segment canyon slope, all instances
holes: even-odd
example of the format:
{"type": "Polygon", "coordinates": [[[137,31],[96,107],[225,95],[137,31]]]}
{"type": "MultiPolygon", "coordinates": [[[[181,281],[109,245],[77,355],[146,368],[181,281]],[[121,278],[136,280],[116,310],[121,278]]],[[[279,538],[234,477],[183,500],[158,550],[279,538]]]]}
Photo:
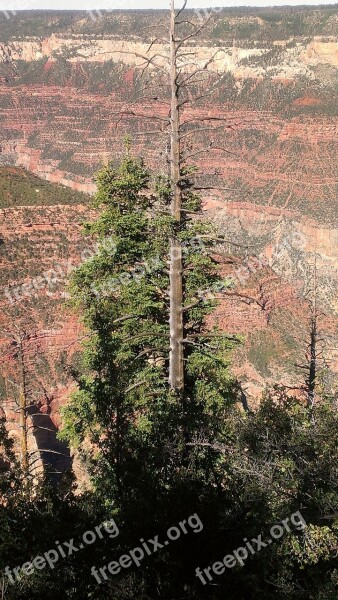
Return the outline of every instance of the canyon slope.
{"type": "Polygon", "coordinates": [[[55,473],[68,469],[70,462],[69,450],[57,440],[57,432],[60,422],[59,409],[68,396],[72,383],[66,367],[76,364],[78,347],[77,342],[81,334],[80,326],[73,314],[66,307],[66,286],[69,275],[74,267],[94,253],[93,243],[81,234],[82,224],[91,214],[88,208],[88,197],[64,187],[49,183],[17,167],[1,167],[0,172],[0,280],[1,291],[0,304],[1,309],[0,328],[0,412],[6,416],[9,429],[19,451],[22,441],[21,400],[25,396],[26,414],[26,426],[31,462],[41,468],[40,459],[55,473]]]}
{"type": "MultiPolygon", "coordinates": [[[[249,404],[254,404],[267,385],[282,384],[301,394],[308,349],[314,300],[320,308],[318,316],[321,343],[320,386],[335,393],[338,368],[337,286],[338,242],[338,10],[332,7],[261,9],[228,9],[214,14],[204,32],[189,48],[201,67],[214,56],[199,85],[191,88],[191,96],[213,92],[183,110],[186,118],[202,121],[205,116],[226,119],[225,127],[196,136],[196,150],[212,142],[227,149],[228,153],[217,151],[196,157],[206,187],[216,184],[225,189],[205,196],[205,209],[220,232],[231,242],[223,247],[225,274],[232,282],[215,315],[223,330],[241,335],[243,343],[234,356],[233,371],[249,404]]],[[[150,100],[157,75],[151,67],[142,79],[144,62],[140,57],[156,37],[162,38],[167,16],[164,11],[61,12],[28,10],[0,23],[0,184],[1,319],[3,356],[8,356],[1,388],[4,408],[9,394],[5,378],[20,382],[18,358],[12,358],[10,334],[16,335],[15,323],[23,334],[33,400],[57,429],[59,422],[59,408],[69,393],[70,380],[63,366],[75,357],[80,329],[75,317],[65,306],[64,292],[70,264],[77,264],[90,243],[81,236],[81,224],[90,214],[88,194],[94,193],[93,173],[108,159],[116,160],[123,151],[123,136],[131,134],[133,152],[143,156],[151,169],[167,173],[167,132],[150,135],[155,125],[147,116],[168,116],[167,97],[150,100]],[[32,287],[31,281],[59,265],[63,274],[56,283],[32,287]],[[132,109],[145,118],[131,116],[132,109]]],[[[153,54],[166,51],[161,40],[152,45],[153,54]]]]}

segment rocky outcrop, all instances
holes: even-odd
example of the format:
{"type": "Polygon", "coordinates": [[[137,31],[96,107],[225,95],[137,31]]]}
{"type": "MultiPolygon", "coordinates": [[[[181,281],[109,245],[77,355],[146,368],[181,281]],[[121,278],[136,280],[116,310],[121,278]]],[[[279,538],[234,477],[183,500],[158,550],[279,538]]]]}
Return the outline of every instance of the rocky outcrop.
{"type": "MultiPolygon", "coordinates": [[[[186,46],[186,51],[195,53],[197,65],[202,68],[206,62],[210,61],[210,70],[219,73],[229,72],[239,79],[265,77],[271,73],[285,79],[297,77],[302,75],[312,78],[311,67],[321,64],[338,67],[338,56],[337,41],[335,37],[327,38],[316,37],[309,43],[304,43],[293,44],[293,39],[286,41],[274,40],[272,46],[275,52],[274,65],[269,65],[265,59],[271,52],[271,47],[259,46],[259,39],[254,48],[236,47],[218,43],[219,50],[215,59],[211,61],[215,54],[215,45],[203,45],[203,41],[197,46],[186,46]]],[[[5,63],[18,61],[33,62],[47,59],[54,61],[64,57],[71,63],[103,63],[111,61],[139,68],[145,63],[141,56],[147,54],[149,43],[127,39],[121,39],[117,36],[111,36],[104,38],[96,38],[91,35],[84,35],[68,37],[52,35],[43,39],[14,40],[6,44],[0,44],[0,60],[5,63]]],[[[161,43],[154,43],[149,57],[161,55],[157,63],[163,67],[166,63],[161,57],[166,51],[166,47],[161,43]]]]}

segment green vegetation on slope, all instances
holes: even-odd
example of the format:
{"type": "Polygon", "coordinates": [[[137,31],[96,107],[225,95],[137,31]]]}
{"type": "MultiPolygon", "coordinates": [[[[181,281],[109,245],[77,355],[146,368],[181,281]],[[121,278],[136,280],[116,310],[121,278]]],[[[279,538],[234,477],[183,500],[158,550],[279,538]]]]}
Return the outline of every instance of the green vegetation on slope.
{"type": "MultiPolygon", "coordinates": [[[[95,11],[95,8],[91,14],[87,11],[21,11],[8,21],[0,12],[0,40],[5,42],[14,37],[45,37],[52,34],[69,36],[85,34],[100,35],[151,37],[157,34],[163,35],[162,25],[167,23],[167,10],[129,10],[95,11]],[[154,29],[149,29],[149,19],[154,25],[154,29]]],[[[206,31],[205,37],[210,39],[235,40],[233,39],[252,41],[258,39],[269,41],[276,39],[288,39],[293,36],[312,36],[316,35],[327,36],[337,34],[337,6],[329,6],[311,7],[301,6],[299,7],[247,8],[227,8],[215,14],[206,31]]],[[[188,17],[194,15],[192,10],[187,12],[188,17]]]]}
{"type": "Polygon", "coordinates": [[[79,192],[74,191],[69,188],[63,186],[50,183],[27,171],[21,168],[7,167],[0,167],[0,208],[6,208],[18,206],[37,206],[70,205],[82,204],[88,201],[87,196],[79,192]]]}

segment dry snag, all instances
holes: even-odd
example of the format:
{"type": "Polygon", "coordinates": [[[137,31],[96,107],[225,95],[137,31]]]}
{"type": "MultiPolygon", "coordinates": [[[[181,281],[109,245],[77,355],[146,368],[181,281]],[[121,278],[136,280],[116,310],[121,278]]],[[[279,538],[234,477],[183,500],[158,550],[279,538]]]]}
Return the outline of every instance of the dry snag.
{"type": "MultiPolygon", "coordinates": [[[[169,386],[178,393],[183,393],[185,385],[184,334],[184,269],[182,247],[179,235],[184,211],[182,204],[182,188],[187,168],[191,165],[190,160],[201,154],[208,154],[216,150],[225,153],[230,152],[225,148],[216,146],[213,142],[197,150],[192,150],[193,136],[208,131],[217,132],[221,129],[229,128],[228,119],[203,116],[203,118],[191,116],[184,118],[183,111],[192,106],[199,100],[213,93],[213,89],[207,94],[193,96],[191,86],[200,84],[200,77],[207,73],[210,66],[216,58],[219,50],[200,65],[196,58],[196,53],[185,45],[201,33],[211,18],[211,13],[207,14],[202,24],[199,14],[198,22],[182,16],[187,6],[187,0],[180,9],[175,10],[175,0],[170,1],[169,40],[154,38],[150,44],[145,54],[134,53],[142,62],[142,75],[148,70],[156,70],[163,83],[155,82],[157,93],[148,95],[152,102],[160,102],[168,105],[168,118],[157,115],[145,115],[142,110],[134,110],[135,105],[144,99],[144,90],[149,88],[144,85],[138,98],[133,100],[132,107],[119,112],[120,119],[126,116],[141,119],[152,119],[163,122],[161,130],[154,132],[144,132],[148,135],[154,133],[162,133],[170,136],[168,151],[168,161],[170,165],[170,189],[171,193],[170,214],[173,220],[172,234],[170,241],[170,305],[169,309],[170,341],[169,366],[169,386]],[[155,49],[155,45],[160,40],[166,49],[159,52],[155,49]],[[164,91],[166,98],[161,98],[158,92],[159,88],[164,91]],[[169,88],[170,100],[167,93],[169,88]]],[[[210,186],[202,187],[196,182],[195,190],[223,190],[227,188],[210,186]]],[[[193,182],[197,175],[192,175],[193,182]]]]}

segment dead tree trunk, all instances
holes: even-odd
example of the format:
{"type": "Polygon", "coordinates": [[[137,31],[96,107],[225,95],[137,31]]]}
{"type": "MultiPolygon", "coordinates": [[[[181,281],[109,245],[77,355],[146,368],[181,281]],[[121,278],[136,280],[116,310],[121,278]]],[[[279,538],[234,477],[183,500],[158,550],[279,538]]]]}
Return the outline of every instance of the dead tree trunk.
{"type": "Polygon", "coordinates": [[[309,375],[307,383],[308,407],[312,409],[314,405],[315,399],[315,394],[317,374],[317,319],[315,314],[311,320],[311,333],[310,340],[309,375]]]}
{"type": "Polygon", "coordinates": [[[305,364],[296,364],[297,367],[302,369],[306,374],[306,378],[301,388],[306,394],[307,407],[312,411],[315,405],[318,382],[318,376],[321,365],[325,364],[325,360],[322,354],[322,345],[324,341],[320,334],[320,330],[319,320],[320,312],[318,309],[318,294],[317,267],[315,258],[313,286],[308,292],[311,315],[309,322],[309,340],[307,345],[306,358],[305,364]]]}
{"type": "Polygon", "coordinates": [[[29,467],[28,448],[28,438],[27,415],[28,405],[26,391],[26,376],[24,360],[24,354],[23,343],[21,335],[17,335],[17,339],[19,354],[21,377],[19,405],[19,413],[20,417],[19,422],[20,427],[21,449],[21,465],[26,485],[28,482],[29,467]]]}
{"type": "Polygon", "coordinates": [[[179,95],[179,87],[177,77],[177,43],[175,38],[176,20],[174,0],[171,0],[170,41],[170,77],[171,99],[171,150],[170,154],[171,170],[171,189],[172,193],[171,210],[171,215],[174,221],[173,232],[170,242],[170,346],[169,369],[169,383],[172,389],[181,392],[184,388],[184,354],[182,341],[184,333],[183,320],[183,272],[182,247],[179,235],[181,222],[182,196],[180,181],[180,122],[179,95]]]}
{"type": "Polygon", "coordinates": [[[1,329],[1,333],[10,340],[14,349],[14,353],[13,357],[18,358],[19,364],[19,383],[13,382],[6,378],[5,381],[7,381],[18,389],[18,400],[16,396],[14,401],[16,406],[15,412],[19,414],[20,444],[20,461],[25,485],[28,485],[29,471],[28,433],[28,422],[27,424],[29,406],[27,390],[26,374],[24,350],[24,341],[26,338],[26,334],[21,332],[16,324],[12,324],[17,333],[10,333],[1,329]]]}
{"type": "MultiPolygon", "coordinates": [[[[195,98],[190,88],[193,84],[198,85],[202,82],[196,76],[204,77],[202,83],[207,83],[205,76],[220,50],[218,48],[212,57],[199,64],[190,48],[186,51],[186,42],[190,43],[204,28],[211,18],[211,12],[204,23],[195,23],[189,18],[181,20],[180,15],[186,10],[187,0],[183,0],[183,7],[175,12],[175,0],[170,0],[169,39],[160,37],[153,40],[145,54],[130,52],[142,61],[142,74],[150,67],[165,77],[165,84],[155,83],[156,94],[148,96],[149,88],[148,83],[142,90],[138,100],[149,98],[154,102],[161,102],[167,104],[170,111],[170,117],[166,118],[155,112],[151,116],[133,109],[116,113],[119,117],[128,116],[139,119],[148,119],[162,122],[162,128],[156,131],[146,132],[146,134],[162,134],[170,128],[169,158],[170,162],[170,185],[171,199],[170,214],[173,220],[169,251],[170,255],[169,326],[170,333],[169,372],[168,382],[171,389],[181,394],[185,389],[184,314],[183,306],[184,296],[184,280],[183,249],[180,237],[184,211],[182,205],[184,195],[181,172],[192,164],[188,162],[197,155],[208,154],[214,150],[226,153],[230,152],[225,148],[215,146],[213,142],[196,152],[191,152],[191,143],[188,136],[207,131],[219,131],[229,120],[225,117],[189,117],[186,121],[182,115],[185,107],[212,94],[212,90],[195,98]],[[165,47],[164,54],[153,49],[155,42],[162,42],[165,47]],[[158,95],[158,89],[165,89],[166,94],[164,99],[158,95]],[[197,122],[200,126],[188,127],[197,122]],[[170,99],[167,95],[168,86],[170,90],[170,99]],[[143,95],[146,89],[147,95],[143,95]],[[206,127],[207,122],[210,126],[206,127]]],[[[196,191],[225,189],[211,186],[198,187],[194,184],[196,191]]]]}
{"type": "Polygon", "coordinates": [[[316,387],[317,381],[317,373],[318,351],[317,345],[318,337],[318,321],[317,298],[318,289],[317,286],[317,262],[315,258],[314,271],[314,284],[313,299],[311,308],[312,312],[311,323],[310,341],[309,346],[309,374],[307,382],[307,395],[308,397],[307,402],[310,409],[314,408],[316,387]]]}

